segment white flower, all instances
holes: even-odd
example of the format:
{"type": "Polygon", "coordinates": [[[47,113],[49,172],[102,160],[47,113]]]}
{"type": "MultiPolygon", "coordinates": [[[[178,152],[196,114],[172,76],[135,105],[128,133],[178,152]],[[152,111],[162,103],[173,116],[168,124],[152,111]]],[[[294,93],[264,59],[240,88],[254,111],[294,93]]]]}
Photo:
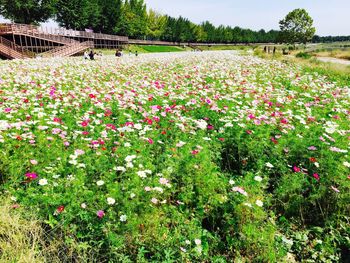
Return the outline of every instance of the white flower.
{"type": "Polygon", "coordinates": [[[108,197],[107,199],[107,203],[110,205],[114,205],[116,201],[115,200],[114,198],[108,197]]]}
{"type": "Polygon", "coordinates": [[[203,130],[207,129],[208,124],[207,123],[206,121],[202,120],[195,120],[194,122],[196,123],[197,127],[203,130]]]}
{"type": "Polygon", "coordinates": [[[100,186],[104,185],[104,181],[102,180],[100,180],[95,183],[99,186],[100,186]]]}
{"type": "Polygon", "coordinates": [[[48,184],[48,183],[47,179],[40,179],[38,183],[40,184],[38,185],[44,186],[48,184]]]}
{"type": "Polygon", "coordinates": [[[127,162],[126,167],[129,168],[133,168],[134,166],[132,162],[127,162]]]}
{"type": "Polygon", "coordinates": [[[266,165],[267,167],[272,168],[274,167],[271,163],[267,162],[266,165]]]}
{"type": "Polygon", "coordinates": [[[191,244],[190,240],[186,240],[185,242],[188,246],[189,245],[191,244]]]}
{"type": "Polygon", "coordinates": [[[134,198],[136,195],[137,194],[131,193],[130,196],[130,198],[134,198]]]}
{"type": "Polygon", "coordinates": [[[127,216],[125,215],[121,215],[120,217],[120,221],[123,222],[125,222],[127,220],[127,216]]]}
{"type": "Polygon", "coordinates": [[[124,144],[124,147],[131,147],[131,144],[127,142],[124,144]]]}
{"type": "Polygon", "coordinates": [[[197,246],[201,245],[201,240],[199,239],[195,239],[194,241],[197,246]]]}
{"type": "Polygon", "coordinates": [[[145,171],[139,171],[138,170],[137,175],[142,178],[146,178],[147,176],[145,171]]]}
{"type": "Polygon", "coordinates": [[[129,155],[131,156],[127,156],[125,159],[126,162],[128,163],[133,161],[136,157],[136,155],[129,155]]]}
{"type": "Polygon", "coordinates": [[[343,164],[345,166],[349,168],[350,168],[350,163],[346,161],[344,161],[343,164]]]}
{"type": "Polygon", "coordinates": [[[262,201],[258,199],[259,200],[256,200],[255,204],[260,207],[264,206],[263,205],[263,202],[262,201]]]}
{"type": "Polygon", "coordinates": [[[181,147],[185,145],[186,143],[182,141],[179,141],[176,145],[176,147],[180,148],[181,147]]]}
{"type": "Polygon", "coordinates": [[[236,184],[235,183],[235,181],[231,179],[230,181],[229,179],[229,184],[232,185],[236,184]]]}
{"type": "Polygon", "coordinates": [[[140,130],[142,129],[142,125],[140,124],[135,124],[134,127],[135,129],[140,130]]]}
{"type": "Polygon", "coordinates": [[[259,176],[255,176],[254,179],[255,181],[260,182],[264,179],[263,178],[259,176]]]}
{"type": "Polygon", "coordinates": [[[126,168],[122,166],[119,166],[114,169],[117,171],[125,172],[126,170],[126,168]]]}
{"type": "Polygon", "coordinates": [[[82,203],[81,206],[81,208],[86,209],[87,205],[84,203],[82,203]]]}

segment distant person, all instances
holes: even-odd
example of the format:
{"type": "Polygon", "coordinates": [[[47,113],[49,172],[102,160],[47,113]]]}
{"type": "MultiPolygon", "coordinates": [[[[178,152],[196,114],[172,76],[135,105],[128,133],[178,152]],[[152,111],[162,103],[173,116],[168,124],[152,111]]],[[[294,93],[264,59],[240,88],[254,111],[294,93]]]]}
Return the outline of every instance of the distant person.
{"type": "Polygon", "coordinates": [[[89,59],[89,55],[88,51],[85,51],[84,54],[84,59],[87,60],[89,59]]]}
{"type": "Polygon", "coordinates": [[[93,50],[91,50],[89,54],[90,60],[94,60],[94,58],[95,54],[93,50]]]}
{"type": "Polygon", "coordinates": [[[115,55],[117,57],[121,57],[122,55],[121,51],[118,49],[117,48],[115,55]]]}
{"type": "Polygon", "coordinates": [[[135,55],[137,58],[138,54],[138,51],[135,51],[135,55]]]}
{"type": "Polygon", "coordinates": [[[276,52],[276,47],[274,47],[273,52],[274,56],[276,52]]]}
{"type": "Polygon", "coordinates": [[[267,47],[265,45],[264,50],[264,52],[267,53],[267,47]]]}

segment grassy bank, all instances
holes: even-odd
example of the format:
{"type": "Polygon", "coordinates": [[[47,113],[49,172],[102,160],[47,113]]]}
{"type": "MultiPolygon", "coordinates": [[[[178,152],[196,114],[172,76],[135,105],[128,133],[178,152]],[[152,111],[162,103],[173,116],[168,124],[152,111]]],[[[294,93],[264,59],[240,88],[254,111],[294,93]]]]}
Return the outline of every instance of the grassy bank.
{"type": "MultiPolygon", "coordinates": [[[[192,49],[190,48],[185,48],[177,46],[169,46],[149,45],[130,45],[124,48],[124,54],[133,53],[138,52],[139,54],[144,53],[153,53],[172,52],[176,52],[189,51],[192,49]]],[[[105,50],[107,49],[98,49],[97,52],[101,51],[103,54],[108,55],[114,55],[115,53],[115,49],[105,50]]]]}
{"type": "MultiPolygon", "coordinates": [[[[305,73],[316,72],[321,75],[327,76],[330,81],[336,81],[339,85],[344,86],[350,86],[350,66],[334,63],[328,63],[320,61],[316,58],[312,56],[308,56],[309,53],[304,53],[305,55],[296,56],[298,55],[283,56],[281,52],[277,51],[275,55],[271,54],[265,54],[261,49],[256,49],[254,53],[256,56],[267,59],[274,59],[282,61],[288,63],[293,63],[298,64],[302,66],[305,73]]],[[[300,52],[295,54],[301,54],[300,52]]]]}
{"type": "MultiPolygon", "coordinates": [[[[155,53],[170,52],[174,52],[193,51],[193,49],[187,46],[186,47],[174,46],[169,46],[149,45],[130,45],[124,49],[124,54],[128,54],[129,52],[134,53],[137,51],[139,54],[144,53],[155,53]]],[[[204,51],[211,51],[232,50],[238,50],[245,51],[256,47],[254,46],[247,46],[227,45],[221,45],[217,46],[201,46],[197,48],[204,51]]],[[[101,51],[103,54],[108,55],[112,55],[116,54],[114,49],[109,50],[101,49],[96,49],[97,52],[101,51]]]]}

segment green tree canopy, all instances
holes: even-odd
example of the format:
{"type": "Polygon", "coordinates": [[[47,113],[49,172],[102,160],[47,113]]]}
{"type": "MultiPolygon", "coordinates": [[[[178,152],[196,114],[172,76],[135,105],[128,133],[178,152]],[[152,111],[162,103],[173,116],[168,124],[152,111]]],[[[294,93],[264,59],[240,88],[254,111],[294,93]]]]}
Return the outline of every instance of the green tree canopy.
{"type": "Polygon", "coordinates": [[[294,44],[298,42],[307,44],[306,43],[312,39],[314,35],[316,30],[313,26],[313,19],[309,15],[305,9],[295,9],[287,15],[284,19],[279,22],[281,31],[281,40],[287,43],[294,44]]]}
{"type": "Polygon", "coordinates": [[[54,0],[0,0],[0,15],[6,18],[11,20],[16,23],[29,24],[37,24],[45,21],[50,18],[53,14],[54,10],[54,0]]]}

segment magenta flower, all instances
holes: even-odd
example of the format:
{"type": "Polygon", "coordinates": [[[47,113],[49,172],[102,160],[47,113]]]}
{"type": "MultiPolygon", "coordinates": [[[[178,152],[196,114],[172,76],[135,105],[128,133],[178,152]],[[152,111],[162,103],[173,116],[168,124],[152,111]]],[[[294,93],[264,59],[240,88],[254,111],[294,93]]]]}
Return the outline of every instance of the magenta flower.
{"type": "Polygon", "coordinates": [[[320,179],[319,175],[316,173],[314,173],[313,176],[318,182],[320,179]]]}
{"type": "Polygon", "coordinates": [[[26,173],[25,175],[28,179],[33,180],[37,179],[38,177],[36,173],[26,173]]]}
{"type": "Polygon", "coordinates": [[[84,120],[81,124],[82,127],[87,127],[88,125],[88,121],[84,120]]]}
{"type": "Polygon", "coordinates": [[[98,212],[96,213],[99,218],[103,218],[105,216],[105,212],[102,210],[98,210],[100,211],[96,211],[98,212]]]}
{"type": "Polygon", "coordinates": [[[300,172],[301,170],[299,167],[295,166],[293,166],[293,171],[296,173],[300,172]]]}

